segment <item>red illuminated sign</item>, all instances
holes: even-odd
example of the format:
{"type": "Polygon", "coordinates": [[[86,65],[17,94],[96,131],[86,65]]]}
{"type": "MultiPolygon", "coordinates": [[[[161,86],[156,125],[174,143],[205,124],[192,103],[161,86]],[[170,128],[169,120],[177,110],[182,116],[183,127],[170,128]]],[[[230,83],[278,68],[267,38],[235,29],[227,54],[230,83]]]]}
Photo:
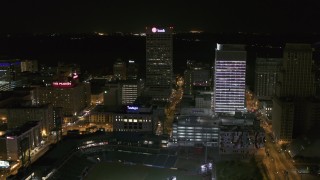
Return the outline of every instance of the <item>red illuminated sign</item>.
{"type": "Polygon", "coordinates": [[[74,86],[75,85],[70,82],[53,82],[52,85],[53,87],[58,88],[70,88],[74,86]]]}

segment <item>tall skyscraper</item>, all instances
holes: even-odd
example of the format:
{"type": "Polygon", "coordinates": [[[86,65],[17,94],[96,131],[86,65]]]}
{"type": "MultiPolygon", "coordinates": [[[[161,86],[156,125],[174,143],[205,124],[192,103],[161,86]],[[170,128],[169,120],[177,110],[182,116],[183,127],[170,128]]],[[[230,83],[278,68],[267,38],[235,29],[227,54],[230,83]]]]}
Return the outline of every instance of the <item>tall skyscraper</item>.
{"type": "Polygon", "coordinates": [[[126,80],[126,75],[127,77],[126,73],[127,75],[126,63],[120,59],[117,59],[114,64],[113,67],[113,71],[115,79],[120,80],[126,80]]]}
{"type": "Polygon", "coordinates": [[[307,97],[314,96],[315,92],[315,86],[313,66],[312,49],[310,44],[286,44],[283,54],[283,63],[282,72],[280,75],[280,82],[277,88],[277,96],[280,97],[290,96],[293,97],[307,97]]]}
{"type": "Polygon", "coordinates": [[[243,111],[245,103],[245,88],[246,66],[246,53],[244,45],[234,45],[228,44],[224,45],[220,44],[217,44],[215,63],[214,82],[214,111],[217,113],[235,114],[235,111],[243,111]]]}
{"type": "Polygon", "coordinates": [[[161,28],[154,27],[150,28],[146,28],[146,89],[147,93],[155,100],[162,101],[168,101],[171,91],[173,72],[172,62],[173,44],[172,35],[173,29],[172,27],[166,28],[161,28]]]}
{"type": "Polygon", "coordinates": [[[276,95],[273,99],[273,110],[272,115],[273,119],[273,132],[277,140],[290,141],[292,140],[293,136],[299,135],[305,128],[303,127],[305,126],[304,119],[308,112],[304,107],[307,102],[306,98],[315,96],[315,87],[313,65],[312,53],[312,49],[310,44],[286,44],[283,54],[283,64],[277,85],[276,90],[276,95]]]}
{"type": "Polygon", "coordinates": [[[212,74],[212,70],[209,65],[201,64],[202,63],[192,64],[192,66],[189,60],[187,63],[187,68],[184,72],[184,94],[188,94],[189,95],[193,94],[197,91],[207,91],[212,90],[212,80],[211,76],[212,74]]]}
{"type": "Polygon", "coordinates": [[[255,93],[258,98],[264,100],[271,100],[272,98],[275,94],[276,84],[278,81],[281,67],[282,63],[282,58],[258,58],[256,59],[255,72],[255,93]]]}
{"type": "Polygon", "coordinates": [[[136,64],[134,60],[130,60],[128,61],[127,70],[127,80],[136,80],[138,78],[139,74],[139,67],[137,63],[136,64]]]}

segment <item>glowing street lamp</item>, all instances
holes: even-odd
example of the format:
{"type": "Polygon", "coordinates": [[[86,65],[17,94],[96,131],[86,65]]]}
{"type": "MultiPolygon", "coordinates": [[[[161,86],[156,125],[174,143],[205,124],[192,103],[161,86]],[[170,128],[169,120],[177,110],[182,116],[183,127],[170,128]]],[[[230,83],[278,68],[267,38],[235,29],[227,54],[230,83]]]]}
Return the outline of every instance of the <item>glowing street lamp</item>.
{"type": "Polygon", "coordinates": [[[46,130],[44,130],[46,129],[42,130],[42,135],[43,137],[47,136],[46,130]]]}

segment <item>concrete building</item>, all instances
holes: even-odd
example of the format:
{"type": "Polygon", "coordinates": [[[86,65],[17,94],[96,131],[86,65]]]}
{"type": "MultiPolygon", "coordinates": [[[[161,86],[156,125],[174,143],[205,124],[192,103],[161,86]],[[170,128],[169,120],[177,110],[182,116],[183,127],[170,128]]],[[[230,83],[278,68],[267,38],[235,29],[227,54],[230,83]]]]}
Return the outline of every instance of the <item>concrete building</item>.
{"type": "Polygon", "coordinates": [[[120,81],[108,82],[106,85],[104,93],[104,104],[108,106],[115,106],[131,104],[139,97],[143,88],[143,81],[139,80],[128,80],[126,81],[120,81]]]}
{"type": "Polygon", "coordinates": [[[130,114],[124,114],[120,113],[122,114],[113,114],[113,131],[121,131],[140,132],[148,132],[152,133],[155,132],[155,125],[154,120],[152,116],[152,113],[130,114]]]}
{"type": "Polygon", "coordinates": [[[283,64],[279,78],[279,82],[276,89],[276,95],[279,97],[284,97],[288,96],[293,97],[311,97],[315,95],[315,86],[313,66],[312,49],[310,44],[286,44],[284,49],[283,56],[283,64]]]}
{"type": "Polygon", "coordinates": [[[244,111],[245,101],[245,88],[246,66],[246,53],[244,45],[227,45],[217,44],[215,63],[214,82],[214,112],[219,113],[231,114],[235,114],[235,111],[244,111]]]}
{"type": "Polygon", "coordinates": [[[173,54],[173,42],[172,37],[173,29],[172,27],[166,28],[161,28],[153,27],[151,28],[146,28],[146,87],[146,91],[147,95],[151,96],[154,100],[159,101],[168,101],[171,92],[173,75],[172,59],[173,57],[172,52],[173,54]]]}
{"type": "Polygon", "coordinates": [[[0,150],[1,155],[0,153],[0,159],[4,160],[17,161],[17,160],[21,161],[22,165],[24,166],[29,164],[31,159],[30,155],[30,151],[35,147],[40,145],[42,139],[40,133],[40,126],[39,122],[35,121],[30,121],[18,128],[16,128],[8,132],[4,135],[0,137],[0,145],[1,143],[0,150]]]}
{"type": "Polygon", "coordinates": [[[232,117],[224,117],[220,118],[221,122],[220,126],[219,141],[219,154],[234,154],[251,155],[255,153],[259,148],[264,147],[265,135],[264,130],[260,126],[260,122],[254,119],[254,117],[249,115],[248,117],[244,113],[244,115],[232,117]]]}
{"type": "Polygon", "coordinates": [[[113,82],[109,82],[111,83],[107,83],[104,92],[104,105],[107,106],[119,106],[121,104],[120,89],[120,84],[113,82]]]}
{"type": "Polygon", "coordinates": [[[127,69],[127,80],[137,80],[139,76],[139,67],[137,63],[133,60],[129,60],[128,62],[127,69]]]}
{"type": "Polygon", "coordinates": [[[101,124],[113,124],[112,119],[112,111],[110,111],[110,109],[103,106],[99,105],[95,107],[96,108],[92,110],[89,115],[89,121],[90,123],[101,124]]]}
{"type": "Polygon", "coordinates": [[[52,86],[48,87],[37,87],[37,95],[36,99],[38,104],[45,104],[50,103],[55,107],[63,107],[63,108],[64,115],[70,116],[71,115],[76,115],[82,110],[86,107],[90,105],[91,101],[90,83],[82,83],[76,84],[69,82],[53,82],[52,86]]]}
{"type": "Polygon", "coordinates": [[[218,119],[214,119],[210,116],[199,116],[187,115],[183,115],[181,116],[177,116],[174,121],[173,125],[172,142],[170,142],[169,146],[186,146],[205,145],[210,146],[217,147],[219,146],[218,141],[219,143],[218,137],[219,139],[219,121],[218,119]]]}
{"type": "Polygon", "coordinates": [[[210,67],[206,66],[202,64],[194,64],[188,61],[187,66],[188,64],[187,70],[184,71],[184,94],[188,94],[189,95],[193,94],[197,91],[207,90],[207,91],[211,89],[212,83],[211,71],[210,67]]]}
{"type": "Polygon", "coordinates": [[[126,63],[120,59],[118,59],[114,62],[113,67],[113,72],[115,80],[126,80],[127,78],[127,70],[126,63]]]}
{"type": "Polygon", "coordinates": [[[213,95],[209,92],[210,93],[202,94],[204,93],[198,94],[196,94],[195,97],[195,107],[198,108],[205,108],[212,109],[212,99],[213,95]]]}
{"type": "Polygon", "coordinates": [[[272,98],[275,94],[276,89],[276,85],[279,80],[279,77],[282,64],[282,58],[258,58],[256,59],[255,70],[255,85],[254,90],[255,88],[255,94],[260,101],[263,100],[271,100],[272,98]]]}
{"type": "Polygon", "coordinates": [[[55,123],[53,117],[53,108],[51,104],[39,105],[27,106],[11,104],[13,105],[5,107],[0,108],[0,116],[6,118],[8,127],[10,129],[16,128],[30,121],[39,121],[39,125],[41,129],[41,132],[43,136],[47,136],[55,127],[55,123]]]}
{"type": "Polygon", "coordinates": [[[38,72],[38,62],[35,60],[22,60],[21,63],[21,72],[26,72],[24,71],[31,72],[38,72]]]}
{"type": "Polygon", "coordinates": [[[153,110],[151,106],[150,107],[132,106],[123,106],[115,108],[104,108],[103,106],[99,106],[90,114],[89,119],[90,122],[98,124],[111,124],[113,131],[128,132],[148,132],[152,133],[155,132],[155,118],[153,114],[153,110]]]}
{"type": "Polygon", "coordinates": [[[314,77],[312,53],[312,49],[310,44],[286,44],[283,54],[283,64],[279,78],[276,88],[276,95],[273,99],[273,105],[274,105],[272,114],[273,130],[274,135],[277,140],[281,140],[289,142],[294,138],[305,133],[303,130],[307,128],[303,127],[306,125],[304,118],[308,112],[305,108],[306,99],[315,96],[315,84],[314,77]]]}

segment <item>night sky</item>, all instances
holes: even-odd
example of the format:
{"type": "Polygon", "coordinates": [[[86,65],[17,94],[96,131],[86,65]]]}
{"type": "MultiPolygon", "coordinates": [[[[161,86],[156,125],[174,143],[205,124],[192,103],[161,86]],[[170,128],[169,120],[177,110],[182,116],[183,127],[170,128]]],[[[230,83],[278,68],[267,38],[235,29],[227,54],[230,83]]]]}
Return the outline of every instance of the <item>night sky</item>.
{"type": "Polygon", "coordinates": [[[188,31],[192,29],[202,30],[212,32],[310,32],[320,32],[320,24],[318,20],[320,16],[319,5],[316,0],[312,1],[289,1],[279,4],[278,1],[257,0],[250,3],[244,3],[245,1],[215,0],[198,0],[194,1],[170,0],[149,1],[143,0],[86,0],[43,0],[39,1],[25,0],[16,1],[12,0],[1,0],[0,5],[0,33],[48,33],[55,32],[64,33],[69,32],[73,33],[92,32],[96,31],[109,33],[118,31],[125,32],[143,32],[145,26],[155,25],[174,26],[177,32],[182,31],[188,31]]]}

